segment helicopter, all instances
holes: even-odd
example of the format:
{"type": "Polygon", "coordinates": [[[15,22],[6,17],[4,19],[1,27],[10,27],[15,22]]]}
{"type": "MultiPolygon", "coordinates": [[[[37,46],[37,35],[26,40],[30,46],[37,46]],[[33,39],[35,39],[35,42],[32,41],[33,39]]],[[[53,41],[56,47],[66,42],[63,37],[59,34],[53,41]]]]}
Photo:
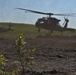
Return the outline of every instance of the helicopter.
{"type": "Polygon", "coordinates": [[[75,29],[71,28],[66,27],[68,26],[69,19],[68,18],[64,18],[65,20],[63,24],[65,26],[61,26],[59,22],[61,21],[61,20],[51,16],[54,16],[52,15],[59,16],[68,16],[66,17],[72,16],[72,18],[75,14],[76,13],[72,13],[60,14],[48,13],[37,11],[32,10],[21,8],[15,8],[21,10],[22,10],[33,13],[46,15],[49,17],[44,17],[40,18],[36,21],[35,26],[36,27],[38,28],[38,32],[42,31],[41,30],[41,29],[45,29],[51,31],[51,32],[56,31],[60,31],[62,34],[62,31],[75,31],[75,29]]]}

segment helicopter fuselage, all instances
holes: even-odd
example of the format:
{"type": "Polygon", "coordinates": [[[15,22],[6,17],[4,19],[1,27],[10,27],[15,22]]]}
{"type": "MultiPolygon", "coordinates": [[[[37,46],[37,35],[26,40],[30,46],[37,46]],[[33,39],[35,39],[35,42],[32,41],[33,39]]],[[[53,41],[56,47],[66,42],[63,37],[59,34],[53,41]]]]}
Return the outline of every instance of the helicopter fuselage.
{"type": "Polygon", "coordinates": [[[50,30],[57,30],[62,28],[62,26],[60,26],[60,22],[59,24],[60,20],[55,18],[49,17],[50,18],[44,17],[43,18],[39,18],[36,23],[35,25],[37,28],[50,30]]]}

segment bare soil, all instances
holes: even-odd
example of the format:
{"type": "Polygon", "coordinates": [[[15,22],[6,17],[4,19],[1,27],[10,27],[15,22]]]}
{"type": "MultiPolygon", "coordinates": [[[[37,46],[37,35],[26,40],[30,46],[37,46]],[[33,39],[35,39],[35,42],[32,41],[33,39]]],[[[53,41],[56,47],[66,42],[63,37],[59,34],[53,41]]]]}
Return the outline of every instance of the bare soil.
{"type": "MultiPolygon", "coordinates": [[[[23,50],[25,53],[26,54],[27,49],[31,49],[36,48],[36,50],[33,56],[34,56],[34,57],[33,61],[37,62],[33,65],[32,66],[32,71],[33,69],[32,73],[29,71],[27,71],[27,73],[21,75],[76,75],[76,36],[51,36],[47,37],[49,36],[39,36],[33,39],[31,38],[25,38],[25,40],[27,43],[25,46],[24,50],[23,50]]],[[[10,66],[11,62],[17,59],[17,55],[14,53],[16,53],[15,44],[15,40],[8,40],[4,39],[2,40],[1,38],[0,43],[0,52],[4,52],[6,56],[9,60],[9,64],[10,66]]]]}

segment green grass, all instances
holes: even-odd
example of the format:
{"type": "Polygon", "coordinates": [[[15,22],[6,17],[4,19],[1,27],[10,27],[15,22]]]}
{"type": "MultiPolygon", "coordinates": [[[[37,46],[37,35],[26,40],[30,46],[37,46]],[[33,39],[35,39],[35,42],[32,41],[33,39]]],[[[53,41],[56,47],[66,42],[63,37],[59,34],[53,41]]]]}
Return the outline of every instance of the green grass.
{"type": "MultiPolygon", "coordinates": [[[[10,28],[14,31],[2,32],[0,32],[0,36],[1,38],[12,39],[16,39],[18,35],[20,35],[22,32],[24,35],[24,37],[29,38],[33,38],[39,35],[43,35],[47,32],[44,30],[43,29],[41,33],[39,33],[37,32],[37,28],[33,25],[27,24],[23,24],[11,23],[12,27],[10,28]]],[[[2,23],[1,22],[0,27],[7,28],[8,28],[9,23],[2,23]]]]}
{"type": "MultiPolygon", "coordinates": [[[[4,32],[0,32],[0,38],[11,39],[15,39],[22,33],[23,33],[25,38],[34,38],[39,35],[43,35],[41,36],[46,35],[47,31],[47,30],[42,29],[40,33],[37,32],[37,28],[33,25],[27,24],[23,24],[11,23],[12,27],[12,29],[13,31],[4,32]]],[[[67,31],[62,33],[64,34],[62,35],[67,36],[68,35],[69,36],[76,35],[76,32],[71,32],[67,31]]],[[[0,23],[0,27],[7,28],[8,28],[9,23],[0,23]]],[[[53,34],[52,32],[52,36],[57,35],[61,35],[61,33],[56,31],[55,30],[53,34]]]]}

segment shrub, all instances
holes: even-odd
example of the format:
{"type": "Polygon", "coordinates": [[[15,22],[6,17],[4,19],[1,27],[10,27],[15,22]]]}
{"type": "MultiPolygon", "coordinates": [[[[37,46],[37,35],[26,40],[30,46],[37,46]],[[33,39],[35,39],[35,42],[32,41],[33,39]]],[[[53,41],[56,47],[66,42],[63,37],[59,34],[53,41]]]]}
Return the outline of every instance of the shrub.
{"type": "Polygon", "coordinates": [[[31,49],[33,50],[28,49],[28,53],[25,57],[25,54],[22,50],[24,47],[26,43],[24,40],[23,34],[22,33],[16,41],[16,48],[19,59],[16,61],[20,62],[20,63],[22,67],[22,72],[23,74],[26,70],[26,67],[30,67],[31,68],[30,66],[33,62],[31,60],[33,57],[34,59],[33,54],[36,49],[37,48],[31,49]]]}

